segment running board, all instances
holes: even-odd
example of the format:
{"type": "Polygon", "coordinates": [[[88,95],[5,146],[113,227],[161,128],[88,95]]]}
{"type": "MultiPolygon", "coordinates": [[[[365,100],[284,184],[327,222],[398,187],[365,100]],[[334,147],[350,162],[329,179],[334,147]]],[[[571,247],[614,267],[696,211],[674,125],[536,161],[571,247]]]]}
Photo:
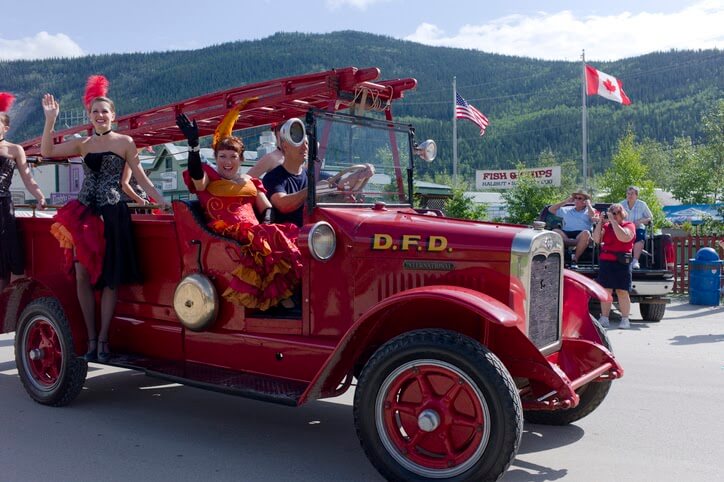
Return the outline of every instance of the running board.
{"type": "Polygon", "coordinates": [[[297,406],[299,400],[309,384],[302,382],[243,372],[239,372],[217,367],[190,362],[180,362],[147,358],[139,356],[112,354],[108,362],[102,364],[141,371],[151,377],[158,378],[190,386],[234,395],[257,400],[291,406],[297,406]]]}

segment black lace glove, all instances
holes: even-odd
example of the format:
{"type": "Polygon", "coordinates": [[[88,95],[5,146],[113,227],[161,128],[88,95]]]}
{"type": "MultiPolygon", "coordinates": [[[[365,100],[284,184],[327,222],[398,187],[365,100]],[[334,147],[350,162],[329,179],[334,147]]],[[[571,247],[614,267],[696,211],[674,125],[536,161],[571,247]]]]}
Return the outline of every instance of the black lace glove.
{"type": "Polygon", "coordinates": [[[199,132],[196,120],[190,121],[185,114],[179,114],[176,118],[176,123],[179,128],[183,133],[187,139],[189,147],[195,147],[199,145],[199,132]]]}

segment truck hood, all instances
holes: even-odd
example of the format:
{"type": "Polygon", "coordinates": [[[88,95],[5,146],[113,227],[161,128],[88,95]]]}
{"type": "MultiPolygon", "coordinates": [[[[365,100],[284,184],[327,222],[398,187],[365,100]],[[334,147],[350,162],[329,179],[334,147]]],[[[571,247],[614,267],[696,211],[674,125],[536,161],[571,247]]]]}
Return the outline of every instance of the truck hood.
{"type": "Polygon", "coordinates": [[[417,255],[424,257],[432,255],[453,260],[466,258],[472,251],[484,253],[500,260],[502,254],[509,259],[512,243],[516,234],[528,228],[516,225],[497,224],[433,216],[420,214],[411,209],[391,209],[381,210],[373,209],[317,208],[321,218],[327,220],[338,230],[345,233],[354,246],[356,255],[372,254],[376,252],[385,251],[389,254],[397,253],[404,256],[417,255]]]}

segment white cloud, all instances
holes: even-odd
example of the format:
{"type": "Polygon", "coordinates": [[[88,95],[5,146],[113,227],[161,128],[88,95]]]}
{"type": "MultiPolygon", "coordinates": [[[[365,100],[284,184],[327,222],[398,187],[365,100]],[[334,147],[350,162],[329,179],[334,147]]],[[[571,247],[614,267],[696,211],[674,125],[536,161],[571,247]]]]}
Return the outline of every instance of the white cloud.
{"type": "Polygon", "coordinates": [[[429,45],[475,49],[489,52],[546,59],[575,60],[580,57],[581,50],[585,48],[587,58],[599,60],[612,60],[657,51],[680,49],[720,48],[724,46],[724,2],[718,0],[701,2],[673,13],[635,13],[625,12],[603,16],[587,16],[578,18],[569,10],[554,13],[540,12],[533,16],[514,15],[503,17],[482,25],[464,25],[453,35],[448,35],[434,24],[422,23],[405,39],[429,45]]]}
{"type": "Polygon", "coordinates": [[[378,3],[384,2],[390,0],[326,0],[326,3],[329,8],[334,9],[340,8],[346,6],[354,7],[360,10],[366,10],[368,6],[378,3]]]}
{"type": "Polygon", "coordinates": [[[85,54],[81,47],[68,36],[62,33],[51,35],[43,30],[32,37],[27,37],[15,40],[11,40],[0,38],[0,60],[20,60],[41,59],[55,57],[77,57],[85,54]]]}

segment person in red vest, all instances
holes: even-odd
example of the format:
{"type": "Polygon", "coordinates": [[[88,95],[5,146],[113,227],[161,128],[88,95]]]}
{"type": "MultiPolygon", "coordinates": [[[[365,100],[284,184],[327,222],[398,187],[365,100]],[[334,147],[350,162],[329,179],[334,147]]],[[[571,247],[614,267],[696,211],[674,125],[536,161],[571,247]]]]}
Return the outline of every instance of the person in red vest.
{"type": "MultiPolygon", "coordinates": [[[[608,208],[607,216],[594,217],[595,226],[592,237],[595,243],[601,246],[599,274],[597,280],[611,295],[615,288],[622,317],[619,329],[626,329],[630,327],[629,317],[630,313],[630,294],[632,283],[632,251],[636,236],[635,224],[626,220],[627,213],[621,204],[615,203],[608,208]]],[[[601,302],[601,315],[599,322],[604,327],[608,327],[611,303],[601,302]]]]}

